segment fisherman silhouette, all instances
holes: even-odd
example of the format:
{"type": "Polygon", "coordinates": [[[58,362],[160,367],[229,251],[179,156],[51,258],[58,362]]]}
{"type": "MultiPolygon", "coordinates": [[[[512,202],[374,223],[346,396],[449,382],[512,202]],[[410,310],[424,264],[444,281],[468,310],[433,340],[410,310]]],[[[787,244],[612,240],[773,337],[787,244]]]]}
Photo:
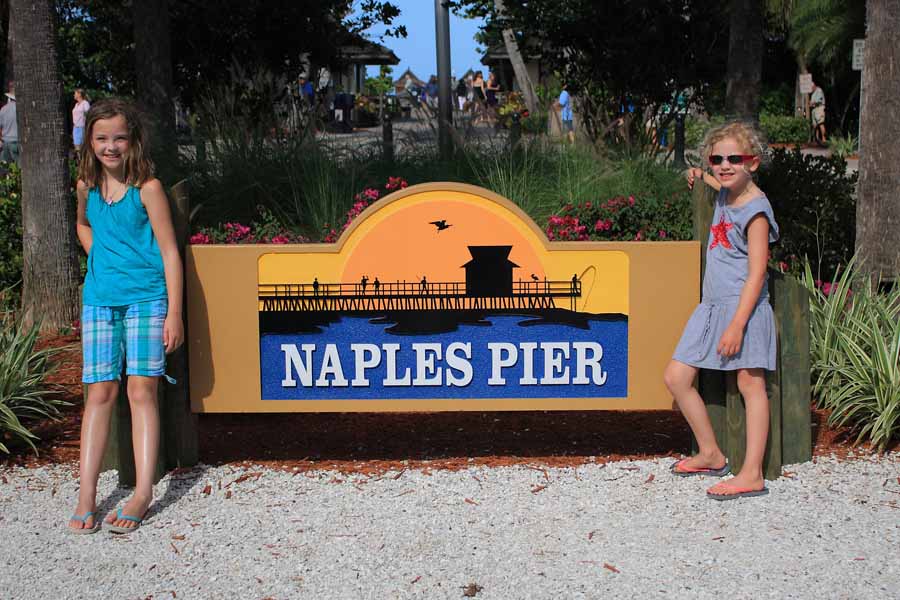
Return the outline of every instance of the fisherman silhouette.
{"type": "Polygon", "coordinates": [[[445,220],[441,220],[437,221],[433,221],[429,223],[437,227],[437,231],[438,233],[442,230],[446,229],[452,226],[451,224],[447,224],[445,220]]]}
{"type": "Polygon", "coordinates": [[[362,291],[364,295],[366,290],[368,279],[368,278],[365,274],[361,279],[360,283],[362,291]]]}

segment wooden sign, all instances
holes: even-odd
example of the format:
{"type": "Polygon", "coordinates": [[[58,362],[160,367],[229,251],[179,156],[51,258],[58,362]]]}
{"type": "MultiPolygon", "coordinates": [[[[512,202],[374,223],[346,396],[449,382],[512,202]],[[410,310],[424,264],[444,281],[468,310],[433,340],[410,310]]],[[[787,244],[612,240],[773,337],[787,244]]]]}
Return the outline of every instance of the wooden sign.
{"type": "Polygon", "coordinates": [[[686,321],[699,299],[699,244],[695,242],[549,242],[540,229],[514,204],[484,189],[460,184],[436,183],[406,188],[387,197],[365,210],[335,244],[190,247],[187,260],[191,398],[195,412],[512,410],[671,408],[671,400],[662,383],[662,373],[686,321]]]}

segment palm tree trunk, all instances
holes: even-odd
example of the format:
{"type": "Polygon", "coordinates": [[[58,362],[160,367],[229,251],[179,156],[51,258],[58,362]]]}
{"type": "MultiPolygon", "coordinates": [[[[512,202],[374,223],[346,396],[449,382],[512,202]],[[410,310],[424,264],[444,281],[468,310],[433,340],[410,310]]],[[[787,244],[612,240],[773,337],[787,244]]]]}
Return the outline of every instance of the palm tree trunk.
{"type": "Polygon", "coordinates": [[[856,248],[863,261],[863,268],[870,274],[895,281],[900,271],[900,247],[896,242],[897,231],[900,227],[900,201],[896,192],[900,187],[900,163],[896,155],[896,144],[900,136],[900,125],[895,108],[897,91],[900,87],[900,46],[896,41],[900,36],[900,0],[867,0],[867,32],[864,65],[862,76],[865,91],[861,113],[861,130],[856,232],[856,248]]]}
{"type": "Polygon", "coordinates": [[[55,42],[53,0],[12,0],[10,17],[14,53],[17,65],[16,89],[22,176],[23,268],[22,309],[27,322],[42,320],[44,328],[50,330],[71,325],[77,319],[79,275],[75,229],[75,206],[70,189],[72,185],[67,164],[68,142],[67,124],[55,42]]]}
{"type": "Polygon", "coordinates": [[[757,120],[761,82],[763,52],[764,48],[763,11],[762,0],[731,0],[730,9],[729,50],[727,72],[726,103],[726,113],[730,116],[757,120]]]}
{"type": "MultiPolygon", "coordinates": [[[[526,107],[531,114],[537,114],[538,103],[534,88],[527,71],[522,55],[520,51],[512,29],[504,28],[502,33],[506,49],[515,74],[515,76],[521,90],[526,107]]],[[[505,8],[503,0],[494,0],[494,4],[497,14],[502,16],[505,8]]]]}
{"type": "Polygon", "coordinates": [[[132,3],[135,44],[135,55],[137,79],[137,97],[142,106],[146,108],[152,118],[151,137],[151,151],[162,180],[171,180],[177,165],[177,143],[175,133],[174,89],[171,50],[168,0],[140,0],[132,3]]]}

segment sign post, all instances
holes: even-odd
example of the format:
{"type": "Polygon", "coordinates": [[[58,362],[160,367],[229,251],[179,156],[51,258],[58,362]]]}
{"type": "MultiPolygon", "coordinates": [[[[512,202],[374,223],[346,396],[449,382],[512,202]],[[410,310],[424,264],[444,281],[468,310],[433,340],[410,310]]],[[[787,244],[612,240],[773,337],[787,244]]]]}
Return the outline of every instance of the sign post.
{"type": "Polygon", "coordinates": [[[864,64],[865,46],[865,39],[854,39],[852,53],[852,70],[860,72],[859,114],[858,124],[857,147],[857,152],[861,152],[861,130],[862,112],[864,93],[864,79],[862,72],[864,64]]]}

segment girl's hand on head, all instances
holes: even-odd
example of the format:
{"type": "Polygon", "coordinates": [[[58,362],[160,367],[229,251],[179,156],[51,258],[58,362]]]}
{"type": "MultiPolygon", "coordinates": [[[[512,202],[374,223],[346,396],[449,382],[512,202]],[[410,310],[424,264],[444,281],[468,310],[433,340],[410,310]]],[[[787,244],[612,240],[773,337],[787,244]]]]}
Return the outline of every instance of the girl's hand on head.
{"type": "Polygon", "coordinates": [[[170,354],[180,346],[184,340],[184,329],[182,320],[180,316],[168,315],[164,321],[163,336],[163,340],[166,354],[170,354]]]}
{"type": "Polygon", "coordinates": [[[738,353],[741,349],[743,336],[743,328],[734,324],[730,324],[726,329],[721,338],[717,348],[717,353],[723,357],[730,358],[738,353]]]}

